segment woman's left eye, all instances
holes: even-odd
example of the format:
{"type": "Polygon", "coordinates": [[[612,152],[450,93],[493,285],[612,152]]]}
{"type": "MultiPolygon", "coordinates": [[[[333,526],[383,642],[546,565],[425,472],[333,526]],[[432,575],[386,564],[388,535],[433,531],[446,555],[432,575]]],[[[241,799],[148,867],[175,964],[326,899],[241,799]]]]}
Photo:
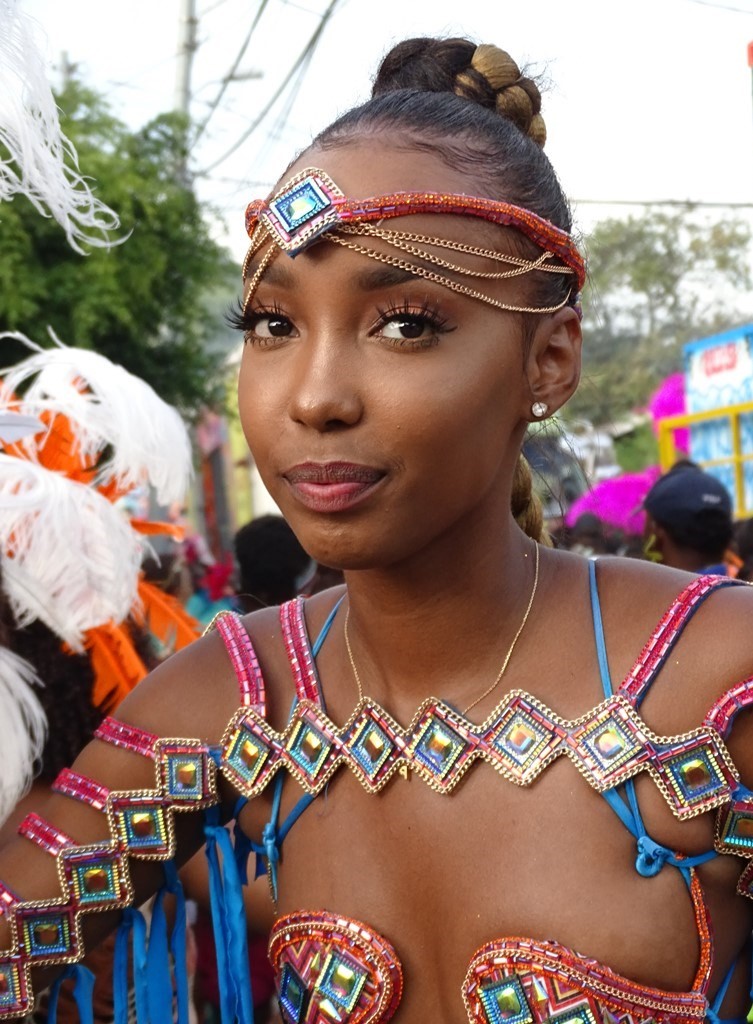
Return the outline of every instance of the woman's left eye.
{"type": "Polygon", "coordinates": [[[428,333],[432,335],[435,329],[424,317],[413,315],[401,315],[393,318],[384,323],[380,331],[383,336],[389,338],[407,340],[418,340],[428,333]]]}
{"type": "Polygon", "coordinates": [[[374,336],[383,338],[395,346],[402,348],[423,348],[435,345],[438,341],[439,335],[454,329],[447,326],[447,321],[434,311],[413,311],[392,309],[381,312],[380,319],[371,332],[374,336]]]}

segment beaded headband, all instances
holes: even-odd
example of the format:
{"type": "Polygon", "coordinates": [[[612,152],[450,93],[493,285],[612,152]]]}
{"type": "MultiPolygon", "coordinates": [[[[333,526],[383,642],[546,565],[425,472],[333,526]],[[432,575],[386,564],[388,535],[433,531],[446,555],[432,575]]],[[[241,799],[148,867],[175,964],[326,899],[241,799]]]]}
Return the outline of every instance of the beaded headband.
{"type": "Polygon", "coordinates": [[[384,263],[391,264],[502,309],[525,312],[553,312],[572,302],[585,281],[585,264],[569,234],[528,210],[503,202],[459,194],[401,192],[359,200],[348,199],[327,174],[318,168],[306,168],[283,185],[270,200],[254,200],[246,209],[246,229],[252,242],[243,267],[244,280],[251,261],[267,243],[271,243],[252,275],[247,294],[247,303],[267,267],[280,250],[294,257],[322,238],[384,263]],[[544,251],[538,258],[531,260],[441,238],[381,228],[382,221],[423,212],[471,216],[521,231],[544,251]],[[522,307],[509,305],[447,276],[442,270],[463,276],[497,280],[516,277],[534,270],[575,276],[577,284],[559,305],[548,307],[522,307]],[[425,248],[430,247],[451,250],[512,266],[511,270],[482,272],[458,265],[425,248]],[[397,256],[347,238],[378,238],[399,252],[397,256]],[[426,267],[406,259],[400,252],[432,266],[426,267]]]}

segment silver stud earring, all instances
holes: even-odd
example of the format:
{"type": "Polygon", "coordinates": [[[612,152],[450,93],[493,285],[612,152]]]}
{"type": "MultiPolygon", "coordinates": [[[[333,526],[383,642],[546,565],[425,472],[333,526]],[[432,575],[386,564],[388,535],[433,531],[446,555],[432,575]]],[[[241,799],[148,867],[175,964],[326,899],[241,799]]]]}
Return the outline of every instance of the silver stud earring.
{"type": "Polygon", "coordinates": [[[539,401],[532,403],[531,410],[532,415],[536,418],[541,418],[546,416],[549,407],[546,403],[539,401]]]}

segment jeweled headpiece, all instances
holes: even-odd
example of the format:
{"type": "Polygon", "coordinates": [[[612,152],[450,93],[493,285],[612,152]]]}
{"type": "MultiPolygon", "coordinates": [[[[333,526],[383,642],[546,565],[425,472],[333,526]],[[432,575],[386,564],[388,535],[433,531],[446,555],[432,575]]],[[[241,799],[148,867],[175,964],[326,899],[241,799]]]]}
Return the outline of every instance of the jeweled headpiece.
{"type": "Polygon", "coordinates": [[[242,270],[245,280],[252,260],[260,257],[250,279],[245,303],[249,302],[265,270],[281,250],[293,258],[320,239],[342,245],[370,258],[394,266],[500,308],[511,311],[550,313],[575,302],[585,280],[585,264],[569,234],[532,212],[509,203],[465,195],[428,192],[402,192],[356,200],[347,198],[325,171],[308,167],[284,184],[270,199],[252,201],[246,209],[246,229],[252,241],[242,270]],[[535,260],[423,234],[403,232],[382,227],[384,221],[399,217],[426,213],[452,214],[475,217],[520,231],[543,250],[535,260]],[[574,276],[576,283],[560,304],[547,307],[524,307],[509,305],[448,275],[491,280],[515,278],[533,270],[574,276]],[[485,272],[451,262],[432,249],[449,250],[507,265],[510,269],[485,272]],[[377,238],[396,252],[373,248],[367,240],[377,238]]]}

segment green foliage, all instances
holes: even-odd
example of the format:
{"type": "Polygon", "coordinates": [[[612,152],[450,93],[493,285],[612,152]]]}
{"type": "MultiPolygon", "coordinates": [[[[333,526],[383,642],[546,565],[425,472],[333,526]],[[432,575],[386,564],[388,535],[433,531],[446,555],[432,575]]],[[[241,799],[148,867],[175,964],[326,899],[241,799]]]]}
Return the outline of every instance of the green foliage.
{"type": "Polygon", "coordinates": [[[638,472],[648,466],[658,464],[659,460],[658,443],[650,423],[644,423],[635,429],[614,440],[614,446],[617,459],[622,470],[626,472],[638,472]]]}
{"type": "MultiPolygon", "coordinates": [[[[96,195],[120,215],[123,243],[108,251],[94,248],[84,257],[73,251],[56,221],[42,217],[23,196],[0,207],[0,329],[21,331],[40,344],[49,344],[48,325],[64,343],[94,349],[148,381],[165,400],[178,405],[184,412],[193,413],[204,403],[212,403],[222,391],[219,361],[208,349],[208,342],[222,327],[206,310],[205,295],[228,283],[238,273],[228,253],[211,238],[209,220],[181,173],[188,123],[177,114],[164,114],[134,133],[111,115],[103,99],[74,80],[59,97],[64,129],[76,148],[82,171],[96,183],[96,195]]],[[[0,365],[6,365],[22,354],[5,341],[0,365]]]]}
{"type": "Polygon", "coordinates": [[[604,426],[616,422],[630,411],[645,404],[654,388],[669,374],[682,369],[682,347],[687,341],[736,326],[753,315],[749,291],[751,287],[751,233],[747,223],[727,219],[705,224],[691,208],[675,213],[649,213],[641,217],[604,220],[592,232],[588,247],[589,279],[584,296],[584,353],[583,378],[577,394],[568,406],[569,414],[604,426]]]}

